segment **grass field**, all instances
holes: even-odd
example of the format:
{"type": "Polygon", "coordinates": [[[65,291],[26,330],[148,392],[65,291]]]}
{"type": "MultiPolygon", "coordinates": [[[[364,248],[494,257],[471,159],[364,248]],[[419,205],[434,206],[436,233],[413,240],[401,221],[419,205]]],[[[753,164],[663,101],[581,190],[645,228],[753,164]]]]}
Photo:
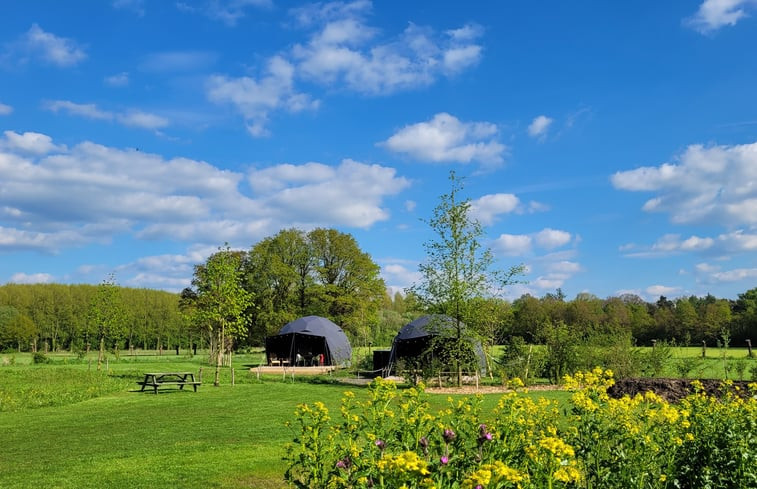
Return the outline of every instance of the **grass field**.
{"type": "MultiPolygon", "coordinates": [[[[107,373],[97,371],[87,358],[51,355],[52,364],[31,365],[30,355],[15,354],[13,365],[0,366],[0,488],[278,488],[285,487],[282,477],[284,448],[293,435],[284,424],[293,418],[294,408],[298,403],[322,401],[330,408],[337,408],[344,390],[352,390],[360,397],[366,388],[338,384],[331,378],[300,378],[283,380],[278,376],[258,380],[245,366],[259,362],[259,354],[235,356],[236,385],[231,387],[229,369],[224,370],[221,387],[212,387],[212,369],[204,365],[203,384],[197,392],[166,390],[157,395],[137,392],[137,383],[146,371],[184,370],[198,372],[204,358],[170,355],[109,358],[107,373]]],[[[565,401],[568,394],[561,392],[533,394],[565,401]]],[[[490,394],[485,400],[485,412],[494,407],[499,396],[490,394]]],[[[433,405],[441,409],[446,403],[446,395],[432,396],[433,405]]]]}

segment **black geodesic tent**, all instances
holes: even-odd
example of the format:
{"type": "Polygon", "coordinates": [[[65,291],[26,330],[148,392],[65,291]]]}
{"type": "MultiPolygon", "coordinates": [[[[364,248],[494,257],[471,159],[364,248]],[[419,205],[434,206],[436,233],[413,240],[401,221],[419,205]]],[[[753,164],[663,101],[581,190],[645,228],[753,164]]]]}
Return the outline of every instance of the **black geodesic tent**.
{"type": "MultiPolygon", "coordinates": [[[[388,372],[395,368],[398,362],[405,362],[424,363],[433,362],[435,358],[443,355],[444,342],[445,338],[454,338],[457,333],[457,324],[454,318],[444,315],[425,315],[403,326],[394,338],[389,358],[388,372]]],[[[461,323],[461,333],[466,345],[470,346],[470,355],[475,357],[475,362],[482,373],[486,373],[486,362],[483,349],[480,341],[467,332],[465,324],[461,323]]]]}
{"type": "Polygon", "coordinates": [[[340,327],[328,319],[317,316],[306,316],[295,320],[287,324],[275,335],[266,338],[266,355],[268,363],[272,364],[274,360],[281,362],[283,360],[288,361],[289,365],[322,365],[345,366],[351,362],[352,350],[348,338],[340,327]]]}

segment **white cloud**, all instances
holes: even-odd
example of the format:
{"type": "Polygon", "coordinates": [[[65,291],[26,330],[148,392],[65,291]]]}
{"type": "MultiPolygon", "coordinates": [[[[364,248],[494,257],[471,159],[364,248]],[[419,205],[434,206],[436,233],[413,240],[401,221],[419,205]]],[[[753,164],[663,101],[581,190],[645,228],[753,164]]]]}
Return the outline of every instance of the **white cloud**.
{"type": "Polygon", "coordinates": [[[204,15],[213,20],[221,21],[229,26],[235,26],[239,20],[246,16],[246,10],[248,7],[265,8],[269,8],[273,6],[272,0],[205,0],[204,2],[200,2],[199,5],[182,2],[177,2],[176,6],[179,10],[192,13],[198,13],[204,15]]]}
{"type": "Polygon", "coordinates": [[[525,255],[531,251],[533,240],[531,236],[525,235],[502,234],[493,242],[493,249],[499,254],[511,256],[525,255]]]}
{"type": "Polygon", "coordinates": [[[478,162],[487,166],[502,165],[507,147],[495,140],[499,130],[495,124],[484,122],[463,122],[448,113],[438,113],[429,122],[422,122],[406,126],[380,144],[393,152],[404,153],[420,161],[437,163],[448,162],[458,162],[465,163],[478,162]]]}
{"type": "Polygon", "coordinates": [[[713,237],[707,237],[691,236],[684,239],[678,234],[667,234],[658,239],[651,247],[645,247],[634,244],[628,244],[621,247],[620,251],[631,257],[657,257],[686,252],[694,252],[717,256],[722,256],[745,253],[752,253],[757,251],[757,234],[742,229],[738,229],[713,237]]]}
{"type": "Polygon", "coordinates": [[[386,94],[428,85],[434,82],[439,76],[456,74],[478,63],[481,57],[482,47],[474,42],[482,33],[482,29],[474,25],[467,25],[455,30],[450,30],[439,36],[429,29],[411,23],[400,36],[382,41],[376,41],[378,30],[366,24],[365,19],[371,9],[371,2],[358,1],[349,3],[335,2],[313,5],[291,11],[293,16],[304,27],[318,26],[307,43],[296,45],[292,52],[300,71],[304,76],[321,83],[330,84],[339,83],[354,91],[372,95],[386,94]]]}
{"type": "Polygon", "coordinates": [[[408,179],[397,177],[394,169],[377,165],[369,165],[346,159],[337,168],[313,162],[302,166],[291,165],[281,165],[249,172],[249,182],[273,217],[299,220],[298,227],[314,227],[330,223],[355,227],[366,228],[389,217],[388,211],[380,206],[384,196],[395,195],[410,185],[408,179]]]}
{"type": "Polygon", "coordinates": [[[497,215],[510,213],[516,211],[520,205],[520,200],[514,194],[504,193],[498,193],[483,196],[471,202],[470,211],[471,217],[476,218],[482,225],[491,225],[496,219],[497,215]]]}
{"type": "Polygon", "coordinates": [[[534,235],[534,242],[540,247],[544,249],[552,249],[560,247],[570,243],[572,239],[572,235],[566,231],[556,230],[549,228],[547,228],[534,235]]]}
{"type": "Polygon", "coordinates": [[[667,296],[665,297],[675,296],[681,294],[683,290],[681,287],[673,286],[656,285],[652,285],[645,289],[646,294],[652,297],[667,296]]]}
{"type": "Polygon", "coordinates": [[[121,87],[129,85],[129,76],[128,72],[122,72],[117,74],[109,76],[104,79],[105,83],[111,86],[117,87],[121,87]]]}
{"type": "Polygon", "coordinates": [[[386,260],[380,260],[381,268],[381,275],[390,290],[394,292],[399,291],[401,292],[416,283],[419,283],[422,279],[422,274],[418,271],[416,263],[409,263],[403,260],[384,259],[386,260]]]}
{"type": "Polygon", "coordinates": [[[17,273],[12,275],[9,281],[10,283],[23,284],[49,283],[53,282],[54,278],[52,275],[45,273],[25,274],[27,273],[17,273]]]}
{"type": "Polygon", "coordinates": [[[165,118],[157,115],[144,112],[139,110],[131,109],[121,112],[107,111],[99,109],[95,104],[80,104],[64,100],[58,100],[45,103],[44,107],[49,110],[56,113],[62,111],[74,115],[96,120],[101,120],[114,121],[126,126],[152,130],[166,127],[171,123],[165,118]]]}
{"type": "Polygon", "coordinates": [[[748,8],[753,8],[757,3],[753,0],[705,0],[701,4],[697,12],[685,21],[688,26],[704,34],[710,33],[719,29],[725,26],[733,26],[740,20],[748,16],[747,11],[748,8]]]}
{"type": "Polygon", "coordinates": [[[619,190],[654,192],[657,194],[644,204],[643,209],[648,212],[661,212],[669,214],[672,222],[678,224],[700,223],[730,226],[757,226],[757,143],[732,146],[715,146],[707,148],[700,145],[692,145],[673,163],[666,163],[656,167],[641,167],[633,170],[614,173],[611,178],[612,184],[619,190]]]}
{"type": "Polygon", "coordinates": [[[258,80],[248,77],[233,78],[217,75],[213,76],[208,80],[207,95],[210,100],[217,103],[227,103],[233,105],[246,119],[249,132],[257,138],[269,134],[265,126],[270,112],[276,109],[282,109],[292,112],[296,112],[308,109],[317,109],[319,101],[311,99],[308,95],[294,91],[294,67],[282,57],[273,57],[268,64],[266,74],[258,80]]]}
{"type": "Polygon", "coordinates": [[[553,121],[553,119],[548,117],[544,115],[540,115],[533,119],[532,123],[528,127],[528,133],[530,136],[535,138],[540,137],[544,137],[553,121]]]}
{"type": "Polygon", "coordinates": [[[57,36],[42,29],[35,23],[18,41],[10,45],[10,56],[18,58],[21,63],[25,63],[32,59],[39,60],[43,62],[61,67],[67,67],[75,65],[86,59],[87,55],[82,47],[73,40],[57,36]]]}
{"type": "Polygon", "coordinates": [[[13,109],[11,106],[1,103],[0,104],[0,116],[6,115],[10,115],[13,111],[13,109]]]}
{"type": "Polygon", "coordinates": [[[5,149],[14,152],[28,153],[36,155],[42,155],[54,151],[62,149],[52,143],[52,139],[48,136],[43,134],[32,132],[27,132],[20,134],[13,131],[4,131],[5,140],[0,140],[0,150],[5,149]]]}
{"type": "MultiPolygon", "coordinates": [[[[511,256],[525,255],[533,251],[534,247],[549,251],[566,245],[576,240],[572,234],[564,231],[545,228],[544,230],[534,233],[526,235],[521,235],[503,234],[495,240],[492,247],[494,251],[500,254],[511,256]]],[[[556,254],[548,255],[548,260],[559,259],[562,255],[556,254]]]]}

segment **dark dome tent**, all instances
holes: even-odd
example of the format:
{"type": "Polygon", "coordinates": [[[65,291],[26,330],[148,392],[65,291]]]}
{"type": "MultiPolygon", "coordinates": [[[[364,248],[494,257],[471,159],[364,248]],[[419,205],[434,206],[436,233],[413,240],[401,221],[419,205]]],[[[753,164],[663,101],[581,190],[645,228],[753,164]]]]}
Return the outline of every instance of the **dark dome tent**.
{"type": "Polygon", "coordinates": [[[291,365],[319,365],[346,366],[351,362],[352,350],[348,338],[340,327],[328,319],[317,316],[306,316],[295,320],[287,324],[275,335],[266,338],[266,357],[269,365],[277,361],[285,360],[291,365]]]}
{"type": "MultiPolygon", "coordinates": [[[[403,326],[394,338],[387,368],[390,372],[400,360],[417,360],[422,359],[426,356],[428,360],[432,360],[435,353],[432,343],[435,337],[442,336],[453,337],[457,327],[456,321],[451,317],[444,315],[425,315],[403,326]]],[[[471,353],[475,355],[479,369],[483,374],[486,370],[486,363],[483,349],[481,343],[467,333],[465,325],[461,323],[463,337],[471,347],[471,353]]]]}

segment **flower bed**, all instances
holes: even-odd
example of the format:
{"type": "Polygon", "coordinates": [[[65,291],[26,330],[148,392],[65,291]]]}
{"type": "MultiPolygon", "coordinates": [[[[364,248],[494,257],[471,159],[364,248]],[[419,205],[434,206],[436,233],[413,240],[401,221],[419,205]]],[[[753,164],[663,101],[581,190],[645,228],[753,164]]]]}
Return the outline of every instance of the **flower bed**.
{"type": "MultiPolygon", "coordinates": [[[[285,477],[294,486],[304,488],[426,488],[453,489],[591,487],[612,488],[698,488],[757,487],[757,397],[744,398],[727,391],[719,398],[705,394],[695,382],[695,393],[673,405],[652,392],[614,399],[606,391],[614,383],[611,372],[597,369],[564,378],[565,388],[573,390],[570,412],[560,413],[555,402],[543,399],[535,400],[516,390],[502,396],[494,412],[482,413],[480,396],[449,400],[448,408],[432,413],[423,387],[399,391],[393,382],[378,379],[370,386],[370,397],[363,401],[346,391],[339,413],[333,416],[322,403],[298,406],[293,425],[294,439],[288,450],[288,468],[285,477]]],[[[752,395],[757,394],[757,385],[751,385],[752,395]]]]}

